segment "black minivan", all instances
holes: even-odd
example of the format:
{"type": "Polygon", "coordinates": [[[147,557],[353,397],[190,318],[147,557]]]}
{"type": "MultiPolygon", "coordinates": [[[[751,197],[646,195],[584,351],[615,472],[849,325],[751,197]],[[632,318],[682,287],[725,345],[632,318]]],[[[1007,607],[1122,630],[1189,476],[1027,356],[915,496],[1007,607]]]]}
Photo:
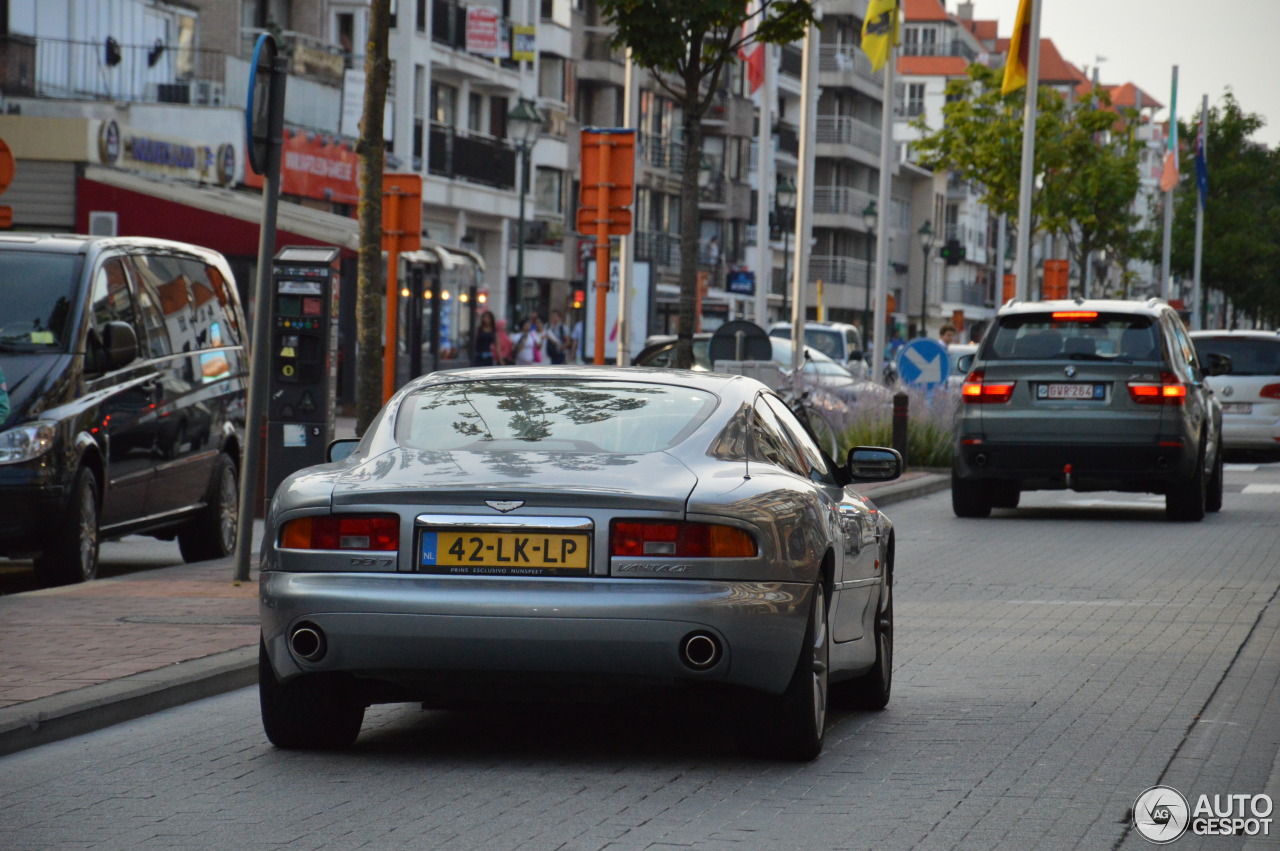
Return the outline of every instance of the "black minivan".
{"type": "Polygon", "coordinates": [[[66,584],[96,577],[99,540],[140,533],[178,542],[186,562],[222,557],[235,551],[238,512],[238,470],[243,442],[248,372],[247,330],[229,265],[219,253],[189,245],[155,239],[22,234],[0,234],[0,365],[8,385],[11,412],[0,426],[0,556],[35,559],[37,577],[45,584],[66,584]]]}

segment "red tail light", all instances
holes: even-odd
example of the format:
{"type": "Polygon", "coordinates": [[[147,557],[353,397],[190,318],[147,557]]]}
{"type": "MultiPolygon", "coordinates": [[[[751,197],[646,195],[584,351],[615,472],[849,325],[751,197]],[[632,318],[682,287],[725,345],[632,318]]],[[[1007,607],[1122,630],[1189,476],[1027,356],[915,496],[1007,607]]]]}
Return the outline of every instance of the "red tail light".
{"type": "Polygon", "coordinates": [[[757,553],[755,539],[748,533],[735,527],[719,524],[655,521],[614,521],[611,533],[611,552],[612,556],[635,557],[649,556],[683,558],[737,558],[754,557],[757,553]]]}
{"type": "Polygon", "coordinates": [[[1187,387],[1174,374],[1167,372],[1161,372],[1160,383],[1136,382],[1127,382],[1129,393],[1133,401],[1140,404],[1167,405],[1184,405],[1187,394],[1187,387]]]}
{"type": "Polygon", "coordinates": [[[962,386],[961,395],[964,402],[968,404],[1005,403],[1010,402],[1016,381],[989,382],[985,380],[985,372],[981,370],[974,370],[967,377],[965,382],[962,386]]]}
{"type": "Polygon", "coordinates": [[[386,551],[397,551],[399,540],[399,518],[394,515],[325,515],[296,518],[285,523],[280,534],[280,546],[289,549],[386,551]]]}
{"type": "Polygon", "coordinates": [[[1264,386],[1260,391],[1259,396],[1266,398],[1280,399],[1280,384],[1270,384],[1264,386]]]}

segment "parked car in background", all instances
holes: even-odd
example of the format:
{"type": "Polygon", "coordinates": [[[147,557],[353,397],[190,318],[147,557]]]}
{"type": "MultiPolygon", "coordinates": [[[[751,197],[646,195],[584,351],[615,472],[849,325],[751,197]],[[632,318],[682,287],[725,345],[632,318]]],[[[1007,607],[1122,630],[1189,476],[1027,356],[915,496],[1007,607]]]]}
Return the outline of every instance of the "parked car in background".
{"type": "Polygon", "coordinates": [[[562,699],[630,700],[636,689],[679,688],[684,702],[706,692],[731,696],[750,746],[784,758],[812,760],[822,747],[829,694],[837,703],[877,709],[888,703],[892,683],[894,528],[855,487],[857,482],[890,480],[901,473],[901,458],[891,448],[855,447],[837,465],[824,458],[778,395],[747,377],[692,371],[535,366],[451,371],[417,378],[394,395],[346,459],[293,473],[278,489],[266,519],[261,584],[260,704],[267,738],[283,748],[346,747],[358,737],[366,705],[416,701],[432,708],[562,699]]]}
{"type": "Polygon", "coordinates": [[[1205,380],[1221,401],[1223,410],[1223,445],[1229,457],[1254,458],[1270,461],[1280,460],[1280,333],[1273,331],[1193,331],[1191,338],[1202,361],[1206,361],[1212,353],[1230,358],[1230,370],[1224,374],[1210,376],[1205,380]]]}
{"type": "Polygon", "coordinates": [[[187,562],[219,557],[233,553],[237,534],[238,468],[243,439],[248,363],[243,343],[247,332],[231,271],[222,255],[195,246],[152,239],[8,234],[0,236],[0,365],[7,379],[12,410],[0,434],[0,556],[34,559],[38,578],[49,585],[94,579],[100,540],[136,533],[177,540],[187,562]]]}
{"type": "MultiPolygon", "coordinates": [[[[805,345],[818,351],[845,367],[858,378],[869,377],[869,365],[866,359],[860,330],[857,326],[840,323],[806,322],[803,327],[805,345]]],[[[770,326],[768,336],[792,339],[792,325],[788,322],[778,322],[770,326]]]]}
{"type": "Polygon", "coordinates": [[[957,517],[984,517],[994,508],[1016,508],[1021,491],[1045,489],[1108,490],[1165,494],[1168,518],[1193,522],[1222,507],[1222,409],[1204,376],[1222,371],[1225,361],[1211,357],[1203,364],[1177,312],[1158,298],[1143,302],[1076,299],[1072,301],[1011,302],[1001,309],[980,347],[962,389],[954,457],[952,500],[957,517]]]}

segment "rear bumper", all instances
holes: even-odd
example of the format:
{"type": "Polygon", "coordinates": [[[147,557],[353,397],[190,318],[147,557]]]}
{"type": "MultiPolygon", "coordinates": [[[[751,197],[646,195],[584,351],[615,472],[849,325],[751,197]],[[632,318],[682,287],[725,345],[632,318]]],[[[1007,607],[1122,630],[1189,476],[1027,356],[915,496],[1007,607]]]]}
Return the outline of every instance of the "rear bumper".
{"type": "Polygon", "coordinates": [[[960,478],[967,480],[993,480],[1017,483],[1024,490],[1050,489],[1097,490],[1114,490],[1136,492],[1164,492],[1169,483],[1185,479],[1193,473],[1197,455],[1183,447],[1164,447],[1156,445],[997,443],[956,446],[955,469],[960,478]],[[1065,470],[1070,465],[1071,479],[1069,484],[1065,470]]]}
{"type": "Polygon", "coordinates": [[[610,579],[553,579],[465,578],[399,574],[295,573],[264,571],[260,577],[260,608],[265,649],[280,679],[311,672],[340,672],[426,694],[462,675],[529,674],[551,678],[594,677],[729,684],[780,694],[791,677],[807,625],[812,587],[798,583],[610,579]],[[718,641],[723,651],[716,664],[698,671],[681,662],[678,646],[692,632],[708,633],[718,641]],[[290,650],[288,638],[302,621],[320,628],[327,644],[324,656],[307,662],[290,650]]]}

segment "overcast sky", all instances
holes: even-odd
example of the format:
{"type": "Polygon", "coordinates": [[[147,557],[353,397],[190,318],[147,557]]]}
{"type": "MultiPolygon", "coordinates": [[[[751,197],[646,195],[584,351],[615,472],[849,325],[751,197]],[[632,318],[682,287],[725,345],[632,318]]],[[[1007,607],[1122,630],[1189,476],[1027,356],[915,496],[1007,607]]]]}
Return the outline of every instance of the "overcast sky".
{"type": "MultiPolygon", "coordinates": [[[[1280,0],[1042,0],[1041,36],[1052,39],[1066,59],[1079,67],[1093,66],[1096,57],[1106,57],[1098,67],[1102,84],[1134,83],[1167,106],[1170,102],[1172,66],[1179,65],[1178,116],[1183,121],[1198,113],[1203,95],[1208,95],[1211,107],[1218,105],[1228,86],[1244,112],[1259,114],[1267,123],[1253,138],[1273,148],[1280,148],[1280,0]]],[[[1000,36],[1011,35],[1019,0],[973,0],[975,19],[998,19],[1000,36]]],[[[944,0],[948,12],[956,13],[959,0],[944,0]]]]}

